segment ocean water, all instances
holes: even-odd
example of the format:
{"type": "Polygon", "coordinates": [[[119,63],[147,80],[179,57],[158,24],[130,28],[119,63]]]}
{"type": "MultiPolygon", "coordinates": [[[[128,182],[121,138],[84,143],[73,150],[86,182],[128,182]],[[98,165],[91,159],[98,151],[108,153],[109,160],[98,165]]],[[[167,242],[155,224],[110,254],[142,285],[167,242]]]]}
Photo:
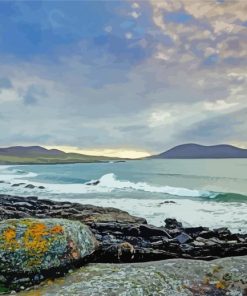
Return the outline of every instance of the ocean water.
{"type": "Polygon", "coordinates": [[[118,163],[101,163],[54,165],[34,165],[0,166],[0,193],[13,194],[22,196],[35,195],[40,197],[63,201],[69,201],[95,205],[116,207],[138,216],[145,217],[149,223],[156,225],[164,225],[164,218],[173,217],[184,223],[185,226],[197,226],[201,225],[213,228],[220,227],[228,227],[233,231],[247,233],[247,159],[233,159],[211,160],[136,160],[118,163]],[[26,184],[32,184],[36,186],[44,186],[46,189],[31,189],[25,188],[26,184]],[[86,184],[94,180],[100,180],[99,184],[95,186],[86,184]],[[26,183],[16,187],[12,185],[18,183],[26,183]]]}

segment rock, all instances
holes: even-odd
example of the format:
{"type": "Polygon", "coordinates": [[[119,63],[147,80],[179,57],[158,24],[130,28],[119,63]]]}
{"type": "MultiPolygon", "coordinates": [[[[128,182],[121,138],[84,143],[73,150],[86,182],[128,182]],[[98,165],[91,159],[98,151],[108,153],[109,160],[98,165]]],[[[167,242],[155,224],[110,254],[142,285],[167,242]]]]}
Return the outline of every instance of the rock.
{"type": "Polygon", "coordinates": [[[25,188],[34,189],[36,187],[32,184],[29,184],[25,186],[25,188]]]}
{"type": "Polygon", "coordinates": [[[131,262],[134,257],[135,251],[135,250],[134,246],[127,242],[121,242],[123,243],[118,243],[112,244],[106,247],[101,250],[99,255],[98,255],[100,259],[100,262],[115,262],[113,263],[122,262],[131,262]]]}
{"type": "Polygon", "coordinates": [[[45,187],[43,186],[38,186],[39,189],[45,189],[45,187]]]}
{"type": "Polygon", "coordinates": [[[174,238],[181,244],[182,244],[186,243],[190,241],[192,241],[192,237],[187,234],[183,232],[181,234],[174,238]]]}
{"type": "MultiPolygon", "coordinates": [[[[72,220],[80,221],[89,225],[95,222],[108,222],[133,223],[139,223],[137,224],[147,223],[145,219],[140,217],[136,217],[131,215],[124,211],[115,208],[105,207],[106,208],[89,205],[85,205],[77,203],[64,202],[60,202],[43,199],[39,199],[33,196],[25,197],[13,196],[0,194],[0,208],[6,211],[5,212],[4,216],[0,210],[0,220],[15,218],[20,218],[22,213],[23,217],[37,217],[48,218],[52,217],[57,218],[62,218],[67,217],[72,220]],[[25,205],[21,211],[20,207],[15,204],[21,202],[25,202],[33,204],[32,213],[28,213],[27,209],[25,205]],[[10,211],[6,208],[11,205],[14,208],[10,211]],[[17,215],[14,214],[18,212],[22,212],[17,215]]],[[[32,186],[27,188],[34,188],[32,186]]]]}
{"type": "Polygon", "coordinates": [[[22,185],[25,185],[25,183],[17,183],[15,184],[10,185],[13,187],[18,187],[22,185]]]}
{"type": "Polygon", "coordinates": [[[140,235],[144,237],[156,236],[160,236],[160,235],[164,236],[168,238],[172,238],[171,237],[167,232],[167,231],[161,228],[150,225],[140,225],[139,230],[140,228],[140,235]]]}
{"type": "Polygon", "coordinates": [[[169,201],[164,201],[160,203],[159,204],[159,205],[166,204],[177,204],[175,203],[177,202],[173,201],[167,200],[169,201]]]}
{"type": "Polygon", "coordinates": [[[99,184],[101,182],[98,180],[94,180],[96,181],[91,181],[86,183],[86,185],[93,186],[95,186],[99,184]]]}
{"type": "Polygon", "coordinates": [[[205,227],[200,226],[198,227],[187,227],[183,229],[183,231],[194,238],[200,235],[200,233],[204,231],[208,231],[209,229],[205,227]]]}
{"type": "Polygon", "coordinates": [[[89,228],[85,225],[79,222],[60,219],[14,219],[0,222],[0,275],[8,279],[5,285],[9,288],[17,286],[17,290],[20,289],[20,283],[24,286],[29,285],[24,279],[28,278],[32,281],[35,275],[52,276],[58,274],[62,274],[75,265],[83,263],[89,255],[90,255],[97,249],[97,242],[89,228]]]}
{"type": "Polygon", "coordinates": [[[166,227],[157,227],[152,225],[148,225],[145,219],[129,215],[128,213],[114,208],[106,208],[67,202],[60,202],[34,197],[20,197],[16,196],[0,195],[0,220],[6,219],[31,217],[42,218],[63,218],[80,221],[88,225],[99,242],[100,247],[92,260],[95,262],[135,262],[155,260],[160,260],[170,258],[193,258],[203,260],[210,260],[221,257],[247,255],[247,234],[232,234],[226,229],[209,230],[207,227],[189,227],[183,228],[182,224],[175,219],[166,219],[166,227]],[[119,246],[126,243],[132,245],[135,251],[131,256],[119,257],[119,246]]]}
{"type": "Polygon", "coordinates": [[[192,244],[197,247],[201,247],[205,246],[205,243],[204,242],[196,241],[197,240],[193,241],[193,243],[192,244]]]}
{"type": "Polygon", "coordinates": [[[182,223],[177,221],[177,220],[172,218],[168,218],[166,219],[165,220],[165,228],[169,229],[182,228],[182,223]]]}
{"type": "Polygon", "coordinates": [[[210,239],[208,238],[213,238],[215,236],[215,232],[214,231],[206,230],[208,231],[203,231],[199,233],[199,236],[203,238],[210,239]]]}
{"type": "Polygon", "coordinates": [[[173,296],[240,296],[244,295],[247,287],[247,256],[243,257],[228,258],[207,262],[184,259],[176,259],[144,263],[128,264],[92,264],[83,267],[73,273],[66,276],[62,281],[58,279],[52,283],[48,283],[29,292],[23,291],[18,296],[29,296],[32,291],[32,295],[53,296],[82,296],[102,295],[137,296],[160,296],[158,295],[173,296]]]}

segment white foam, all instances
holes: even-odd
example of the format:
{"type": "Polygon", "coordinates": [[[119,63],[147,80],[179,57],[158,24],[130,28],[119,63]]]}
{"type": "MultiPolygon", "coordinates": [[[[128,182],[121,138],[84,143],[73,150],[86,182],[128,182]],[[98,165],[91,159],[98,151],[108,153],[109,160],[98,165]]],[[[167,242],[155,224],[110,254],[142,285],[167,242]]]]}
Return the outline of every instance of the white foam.
{"type": "MultiPolygon", "coordinates": [[[[37,176],[37,174],[32,172],[28,172],[30,173],[22,174],[0,174],[0,180],[2,181],[6,181],[11,182],[12,180],[12,184],[13,183],[21,179],[26,178],[33,178],[37,176]]],[[[28,180],[27,182],[29,182],[28,180]]]]}
{"type": "Polygon", "coordinates": [[[197,197],[210,195],[210,192],[208,192],[183,188],[167,186],[160,186],[148,185],[150,184],[143,182],[139,182],[135,183],[129,181],[117,180],[116,176],[112,173],[110,173],[101,177],[100,180],[99,187],[107,188],[111,190],[117,190],[115,189],[126,190],[136,190],[154,193],[164,193],[177,196],[190,197],[197,197]]]}
{"type": "MultiPolygon", "coordinates": [[[[247,234],[247,223],[245,222],[247,219],[247,203],[227,203],[227,211],[225,202],[218,202],[202,201],[183,199],[176,199],[176,203],[167,203],[161,204],[162,200],[156,199],[151,199],[147,200],[126,198],[90,198],[84,197],[80,199],[73,199],[73,202],[77,202],[85,204],[90,204],[98,206],[111,207],[120,208],[120,209],[128,212],[133,215],[146,218],[148,222],[157,226],[164,225],[164,220],[167,218],[175,218],[186,226],[201,226],[201,225],[212,228],[212,229],[220,227],[226,227],[235,232],[241,231],[247,234]]],[[[57,199],[67,201],[69,199],[57,199]]]]}
{"type": "MultiPolygon", "coordinates": [[[[176,196],[187,197],[192,197],[209,196],[210,192],[203,191],[184,188],[165,186],[156,186],[143,182],[138,182],[134,183],[127,180],[118,180],[113,173],[103,175],[99,180],[101,182],[97,185],[77,184],[58,184],[35,182],[30,182],[36,186],[44,186],[47,192],[58,194],[75,194],[98,193],[107,193],[115,191],[141,191],[153,193],[162,193],[176,196]]],[[[23,178],[32,178],[38,176],[35,173],[29,172],[30,173],[17,175],[15,174],[10,175],[6,174],[0,176],[1,180],[8,181],[12,184],[18,182],[18,178],[19,179],[26,183],[31,183],[23,178]]],[[[19,187],[20,190],[25,185],[19,187]]]]}

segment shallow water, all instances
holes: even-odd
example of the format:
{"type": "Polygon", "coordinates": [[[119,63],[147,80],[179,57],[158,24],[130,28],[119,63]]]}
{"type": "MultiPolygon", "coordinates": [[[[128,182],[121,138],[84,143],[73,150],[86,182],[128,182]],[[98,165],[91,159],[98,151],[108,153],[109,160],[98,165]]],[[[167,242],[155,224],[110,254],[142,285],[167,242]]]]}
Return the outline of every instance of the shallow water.
{"type": "Polygon", "coordinates": [[[0,180],[6,183],[0,183],[0,193],[24,195],[35,195],[58,200],[67,200],[104,206],[113,206],[127,211],[133,214],[147,218],[148,222],[157,225],[162,225],[165,218],[174,217],[181,221],[186,225],[203,225],[211,227],[227,226],[233,230],[247,232],[247,159],[223,159],[221,160],[149,160],[129,161],[122,163],[102,163],[55,165],[0,166],[0,180]],[[26,183],[45,187],[45,189],[27,189],[24,184],[17,187],[11,187],[17,183],[26,183]],[[101,180],[97,186],[85,185],[92,180],[101,180]],[[168,200],[176,203],[161,203],[168,200]]]}

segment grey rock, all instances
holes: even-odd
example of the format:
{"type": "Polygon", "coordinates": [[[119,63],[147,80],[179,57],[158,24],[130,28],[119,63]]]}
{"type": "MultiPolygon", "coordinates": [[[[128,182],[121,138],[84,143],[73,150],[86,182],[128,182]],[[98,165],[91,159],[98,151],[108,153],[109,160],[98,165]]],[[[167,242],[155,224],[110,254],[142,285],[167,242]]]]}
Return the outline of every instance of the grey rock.
{"type": "Polygon", "coordinates": [[[18,291],[20,288],[20,284],[30,286],[30,282],[29,277],[33,278],[37,278],[37,274],[41,275],[50,273],[50,271],[56,269],[58,273],[62,274],[75,264],[80,264],[97,249],[98,244],[94,236],[88,227],[80,222],[61,219],[11,219],[0,222],[0,276],[7,278],[8,288],[15,287],[18,291]]]}
{"type": "Polygon", "coordinates": [[[184,233],[182,233],[174,238],[181,244],[187,243],[188,242],[192,240],[192,237],[187,234],[183,232],[184,233]]]}
{"type": "MultiPolygon", "coordinates": [[[[63,281],[57,280],[52,284],[39,287],[32,292],[44,296],[82,296],[94,296],[98,295],[105,296],[169,296],[223,296],[227,295],[232,296],[244,296],[247,286],[247,256],[243,257],[227,258],[209,262],[178,259],[154,262],[130,264],[91,264],[80,269],[66,276],[63,281]]],[[[23,291],[18,296],[29,296],[27,292],[23,291]]]]}

